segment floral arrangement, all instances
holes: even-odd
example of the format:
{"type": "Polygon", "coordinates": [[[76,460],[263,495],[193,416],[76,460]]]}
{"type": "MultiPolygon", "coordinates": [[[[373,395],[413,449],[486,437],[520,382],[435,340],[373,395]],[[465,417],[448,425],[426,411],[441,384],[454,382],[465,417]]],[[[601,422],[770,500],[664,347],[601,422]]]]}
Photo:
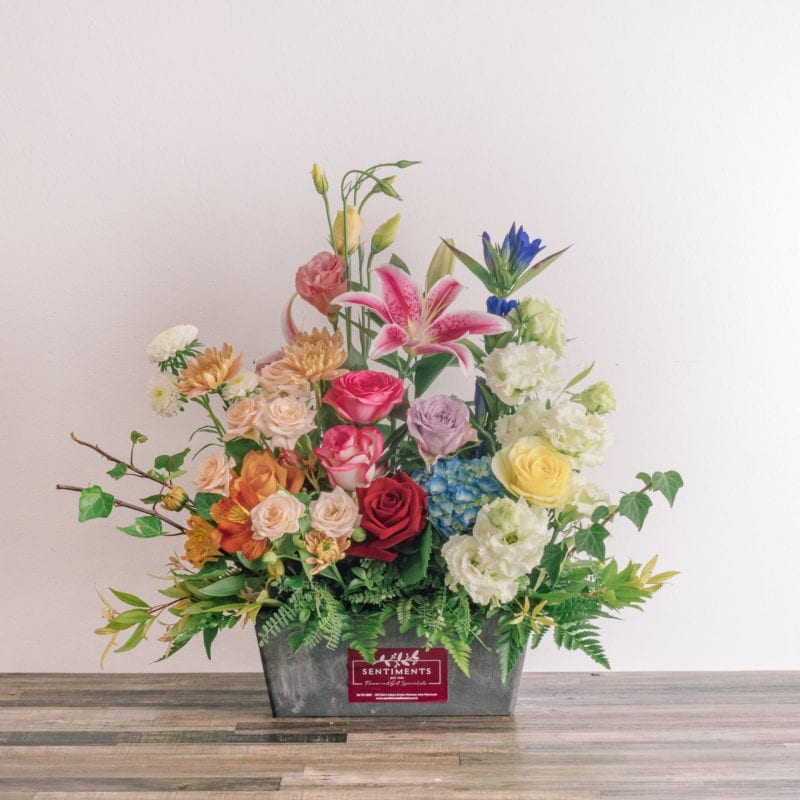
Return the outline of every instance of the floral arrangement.
{"type": "Polygon", "coordinates": [[[182,452],[156,455],[151,466],[140,466],[139,452],[148,438],[133,430],[129,455],[122,458],[72,436],[115,464],[107,473],[114,480],[133,478],[153,484],[154,492],[132,504],[99,487],[58,486],[79,492],[79,520],[108,517],[116,506],[140,512],[131,524],[117,529],[134,537],[180,536],[184,551],[171,557],[162,603],[152,604],[130,593],[110,590],[127,609],[118,612],[104,597],[106,650],[128,651],[140,643],[159,619],[168,657],[201,634],[208,655],[218,631],[248,620],[257,623],[261,643],[285,634],[292,649],[346,643],[371,661],[390,617],[432,646],[444,647],[464,672],[488,619],[494,618],[501,678],[505,679],[521,655],[551,630],[559,647],[582,650],[600,665],[609,666],[594,622],[627,607],[639,608],[674,572],[654,574],[655,562],[620,564],[606,552],[611,523],[624,516],[640,529],[658,491],[672,504],[682,481],[677,471],[639,472],[640,485],[614,502],[586,473],[601,462],[611,440],[606,420],[616,401],[606,382],[584,385],[592,365],[567,381],[559,381],[558,366],[567,344],[562,313],[536,296],[513,297],[566,251],[537,259],[545,245],[514,224],[499,244],[484,232],[482,263],[445,239],[436,249],[421,288],[398,255],[373,263],[392,246],[401,217],[396,215],[377,227],[368,242],[362,235],[362,215],[369,200],[380,195],[400,200],[387,169],[405,169],[418,162],[403,161],[347,172],[335,196],[341,208],[332,214],[328,178],[315,164],[311,178],[323,201],[331,250],[317,253],[296,272],[296,291],[283,314],[284,346],[246,370],[231,344],[205,348],[194,325],[177,325],[156,336],[146,351],[157,370],[148,389],[155,412],[168,418],[198,406],[205,417],[182,452]],[[463,310],[456,301],[463,285],[452,275],[459,262],[488,292],[485,311],[463,310]],[[468,401],[430,390],[437,378],[452,366],[475,378],[475,394],[468,401]],[[298,329],[293,305],[302,300],[322,315],[318,327],[298,329]],[[198,459],[191,482],[183,480],[189,455],[198,459]]]}

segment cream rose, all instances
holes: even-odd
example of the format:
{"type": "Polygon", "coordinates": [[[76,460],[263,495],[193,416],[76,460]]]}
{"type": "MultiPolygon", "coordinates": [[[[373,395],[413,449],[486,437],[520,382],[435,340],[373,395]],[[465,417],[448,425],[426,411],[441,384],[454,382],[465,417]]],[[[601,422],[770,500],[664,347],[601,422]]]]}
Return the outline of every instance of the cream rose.
{"type": "Polygon", "coordinates": [[[511,445],[497,452],[492,460],[492,469],[498,479],[510,493],[517,497],[521,497],[533,504],[548,507],[556,507],[564,504],[570,493],[572,481],[572,469],[569,459],[558,452],[540,437],[522,437],[511,445]]]}
{"type": "Polygon", "coordinates": [[[234,463],[232,459],[226,457],[224,453],[218,453],[207,458],[201,463],[199,471],[193,482],[199,492],[219,494],[226,494],[231,476],[231,468],[234,463]]]}
{"type": "Polygon", "coordinates": [[[287,533],[295,533],[300,529],[299,521],[306,510],[304,505],[292,495],[283,491],[277,491],[266,498],[254,507],[250,513],[254,539],[264,539],[275,540],[287,533]]]}
{"type": "Polygon", "coordinates": [[[265,404],[263,398],[258,397],[245,397],[232,404],[226,412],[228,432],[224,435],[226,440],[238,437],[258,439],[258,423],[265,404]]]}
{"type": "Polygon", "coordinates": [[[292,449],[300,437],[315,428],[315,413],[303,399],[290,395],[276,397],[264,403],[256,425],[263,435],[270,439],[272,446],[287,449],[292,449]]]}
{"type": "Polygon", "coordinates": [[[337,487],[331,492],[321,492],[319,498],[310,503],[309,509],[312,528],[333,538],[350,535],[359,524],[360,518],[358,506],[349,494],[342,487],[337,487]]]}

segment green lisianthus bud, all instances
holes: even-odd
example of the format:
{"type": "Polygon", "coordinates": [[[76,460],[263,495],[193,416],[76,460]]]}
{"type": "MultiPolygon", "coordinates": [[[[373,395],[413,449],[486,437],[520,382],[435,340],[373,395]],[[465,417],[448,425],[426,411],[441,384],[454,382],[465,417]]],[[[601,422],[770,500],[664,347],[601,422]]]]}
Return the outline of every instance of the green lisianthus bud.
{"type": "Polygon", "coordinates": [[[604,414],[616,409],[616,404],[615,397],[611,388],[606,382],[600,381],[588,387],[582,392],[573,396],[571,400],[581,403],[589,413],[596,414],[604,414]]]}
{"type": "Polygon", "coordinates": [[[378,227],[373,235],[371,242],[371,252],[374,254],[381,252],[391,246],[394,241],[399,226],[401,215],[397,214],[378,227]]]}
{"type": "Polygon", "coordinates": [[[366,532],[362,527],[358,527],[353,530],[351,536],[351,540],[357,543],[365,542],[367,536],[366,532]]]}
{"type": "Polygon", "coordinates": [[[162,498],[161,505],[166,509],[174,512],[179,511],[185,506],[188,499],[187,494],[184,489],[179,486],[173,486],[167,494],[162,498]]]}
{"type": "Polygon", "coordinates": [[[453,239],[447,239],[438,246],[432,258],[426,274],[425,285],[426,294],[436,282],[443,277],[453,274],[455,263],[455,255],[448,245],[454,245],[453,239]]]}
{"type": "Polygon", "coordinates": [[[315,188],[319,194],[324,195],[328,189],[328,182],[324,172],[319,166],[319,165],[315,163],[312,168],[311,173],[315,188]]]}

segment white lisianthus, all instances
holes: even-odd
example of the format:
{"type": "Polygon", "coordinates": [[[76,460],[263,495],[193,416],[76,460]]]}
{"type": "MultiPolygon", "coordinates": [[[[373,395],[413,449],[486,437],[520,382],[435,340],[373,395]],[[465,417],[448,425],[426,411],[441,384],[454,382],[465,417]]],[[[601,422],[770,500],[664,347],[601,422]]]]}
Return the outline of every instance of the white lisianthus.
{"type": "Polygon", "coordinates": [[[516,501],[506,498],[499,498],[479,510],[472,535],[455,535],[443,545],[442,553],[448,566],[448,585],[461,584],[476,603],[494,605],[511,601],[518,591],[517,579],[528,573],[539,564],[549,538],[547,510],[536,507],[532,508],[522,499],[516,501]]]}
{"type": "Polygon", "coordinates": [[[180,401],[181,395],[175,378],[166,374],[157,374],[150,378],[148,385],[148,395],[152,409],[158,414],[165,417],[175,416],[180,411],[180,401]]]}
{"type": "Polygon", "coordinates": [[[158,334],[147,347],[146,354],[149,361],[155,364],[161,363],[171,358],[181,351],[187,348],[197,338],[199,331],[197,327],[188,324],[174,326],[158,334]]]}
{"type": "Polygon", "coordinates": [[[509,319],[514,323],[519,325],[526,340],[532,340],[552,350],[560,357],[563,353],[566,342],[564,330],[566,322],[562,312],[544,300],[528,297],[521,301],[516,308],[510,312],[509,319]]]}
{"type": "Polygon", "coordinates": [[[543,422],[548,412],[543,401],[531,399],[519,406],[513,413],[499,418],[496,425],[496,437],[503,448],[509,446],[519,438],[529,436],[541,436],[543,429],[543,422]]]}
{"type": "Polygon", "coordinates": [[[564,506],[573,506],[581,517],[589,518],[597,507],[603,505],[608,506],[610,499],[609,495],[605,489],[597,484],[590,482],[580,473],[574,473],[571,494],[564,506]]]}
{"type": "Polygon", "coordinates": [[[548,412],[543,423],[543,432],[555,449],[568,457],[575,468],[582,468],[596,466],[602,462],[605,453],[613,440],[604,417],[596,414],[591,414],[580,404],[566,401],[554,405],[548,412]]]}
{"type": "Polygon", "coordinates": [[[255,372],[249,371],[245,371],[239,373],[232,378],[224,386],[221,393],[224,400],[229,401],[237,398],[244,397],[254,392],[259,386],[259,379],[255,372]]]}
{"type": "Polygon", "coordinates": [[[349,493],[339,486],[329,492],[323,491],[316,500],[311,501],[309,511],[312,528],[332,538],[338,538],[344,536],[350,536],[359,523],[361,517],[358,506],[349,493]]]}
{"type": "Polygon", "coordinates": [[[251,510],[250,515],[254,539],[266,539],[275,540],[287,533],[294,533],[298,531],[300,526],[299,521],[306,510],[305,506],[290,493],[280,490],[268,496],[251,510]]]}
{"type": "Polygon", "coordinates": [[[529,397],[534,391],[551,388],[554,380],[556,368],[556,355],[553,350],[533,342],[519,343],[511,343],[502,348],[495,349],[483,361],[487,384],[501,401],[509,405],[517,405],[529,397]]]}

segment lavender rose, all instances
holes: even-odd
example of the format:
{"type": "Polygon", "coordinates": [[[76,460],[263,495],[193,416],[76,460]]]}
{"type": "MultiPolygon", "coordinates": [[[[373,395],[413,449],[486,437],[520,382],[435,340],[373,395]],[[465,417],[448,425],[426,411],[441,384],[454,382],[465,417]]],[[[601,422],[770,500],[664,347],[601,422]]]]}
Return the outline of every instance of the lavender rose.
{"type": "Polygon", "coordinates": [[[406,419],[409,432],[416,442],[420,453],[427,465],[431,465],[440,457],[453,452],[468,442],[478,441],[477,433],[470,424],[469,410],[465,403],[458,398],[442,395],[436,395],[425,399],[416,399],[409,408],[406,419]]]}

